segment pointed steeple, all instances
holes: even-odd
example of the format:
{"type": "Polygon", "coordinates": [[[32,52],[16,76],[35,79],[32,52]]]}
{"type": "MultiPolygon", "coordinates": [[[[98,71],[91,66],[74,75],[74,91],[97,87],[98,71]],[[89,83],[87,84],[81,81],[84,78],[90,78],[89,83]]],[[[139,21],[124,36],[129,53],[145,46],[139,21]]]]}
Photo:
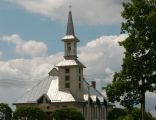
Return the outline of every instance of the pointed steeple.
{"type": "Polygon", "coordinates": [[[67,28],[66,35],[61,39],[65,42],[66,41],[72,40],[78,42],[79,42],[79,40],[76,36],[74,31],[74,27],[73,23],[72,14],[71,10],[69,10],[68,19],[67,28]]]}
{"type": "Polygon", "coordinates": [[[74,29],[73,21],[72,18],[72,14],[70,10],[69,12],[68,19],[67,30],[66,35],[71,35],[75,36],[74,29]]]}
{"type": "Polygon", "coordinates": [[[73,23],[71,10],[69,10],[68,20],[67,27],[66,35],[62,38],[62,42],[63,41],[65,46],[64,47],[64,54],[65,52],[64,57],[66,59],[77,59],[77,42],[79,42],[79,41],[74,32],[74,27],[73,23]]]}

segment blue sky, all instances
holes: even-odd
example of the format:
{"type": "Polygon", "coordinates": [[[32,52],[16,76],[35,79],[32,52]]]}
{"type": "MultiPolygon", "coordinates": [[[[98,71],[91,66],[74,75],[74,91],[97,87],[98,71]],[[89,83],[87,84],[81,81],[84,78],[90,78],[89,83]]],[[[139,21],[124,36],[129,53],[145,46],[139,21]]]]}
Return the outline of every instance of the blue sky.
{"type": "MultiPolygon", "coordinates": [[[[105,86],[112,81],[112,77],[113,73],[120,70],[122,62],[124,49],[118,45],[118,42],[124,40],[128,35],[120,35],[120,30],[122,19],[120,14],[122,10],[122,0],[0,0],[0,69],[0,102],[6,102],[10,104],[14,102],[28,90],[32,88],[35,84],[44,79],[55,64],[56,65],[63,57],[63,44],[60,39],[65,35],[66,31],[66,27],[69,8],[68,7],[70,3],[72,6],[72,11],[75,30],[77,36],[80,40],[78,47],[78,56],[81,62],[87,67],[84,72],[85,77],[87,81],[95,80],[97,83],[97,87],[100,91],[102,86],[105,86]]],[[[147,108],[154,114],[156,114],[153,105],[156,98],[155,94],[147,93],[147,108]]]]}
{"type": "MultiPolygon", "coordinates": [[[[33,11],[31,11],[27,10],[24,6],[18,4],[18,0],[15,3],[14,0],[10,1],[11,0],[1,0],[0,3],[0,36],[7,35],[17,34],[25,40],[30,40],[43,41],[48,47],[48,54],[52,54],[57,52],[59,51],[63,51],[62,43],[60,42],[66,31],[66,26],[68,11],[68,6],[64,6],[66,7],[64,14],[62,15],[63,19],[58,19],[57,17],[49,15],[50,16],[46,16],[42,14],[38,13],[33,13],[33,11]]],[[[79,14],[75,14],[74,11],[80,11],[78,10],[80,9],[76,10],[73,8],[73,17],[75,25],[75,30],[78,37],[81,41],[79,45],[84,45],[89,41],[93,40],[103,35],[115,35],[120,34],[120,23],[119,21],[107,24],[106,23],[98,24],[99,23],[93,24],[89,22],[91,21],[80,21],[80,22],[74,18],[76,17],[77,19],[78,15],[79,14]]],[[[3,53],[3,55],[2,59],[5,60],[9,60],[15,58],[21,57],[16,54],[15,55],[11,49],[13,49],[12,47],[5,43],[0,41],[0,49],[3,53]]],[[[58,9],[58,14],[60,14],[59,10],[58,9]]],[[[102,16],[102,11],[100,15],[102,16]]]]}

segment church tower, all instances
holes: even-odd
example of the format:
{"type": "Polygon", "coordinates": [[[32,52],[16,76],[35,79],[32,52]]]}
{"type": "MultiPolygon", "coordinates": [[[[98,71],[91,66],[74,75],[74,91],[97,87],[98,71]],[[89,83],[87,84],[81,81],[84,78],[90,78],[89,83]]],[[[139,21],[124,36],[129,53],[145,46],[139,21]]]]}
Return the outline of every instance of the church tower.
{"type": "Polygon", "coordinates": [[[83,99],[83,68],[85,68],[85,67],[77,58],[77,44],[79,41],[75,34],[74,29],[73,21],[72,19],[72,15],[71,11],[69,11],[67,27],[66,35],[62,38],[62,40],[64,43],[64,60],[60,62],[57,66],[59,70],[58,69],[59,83],[59,90],[62,91],[68,91],[72,93],[72,95],[78,99],[83,99]]]}

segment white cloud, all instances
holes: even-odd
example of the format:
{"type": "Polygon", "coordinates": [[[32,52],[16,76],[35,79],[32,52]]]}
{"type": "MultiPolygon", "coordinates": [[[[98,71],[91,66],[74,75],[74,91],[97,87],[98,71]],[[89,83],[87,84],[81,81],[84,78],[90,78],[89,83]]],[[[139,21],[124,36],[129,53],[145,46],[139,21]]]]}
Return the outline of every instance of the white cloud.
{"type": "Polygon", "coordinates": [[[86,65],[88,68],[86,72],[88,74],[93,74],[97,72],[99,74],[105,74],[114,72],[119,70],[122,62],[123,54],[124,49],[118,45],[118,42],[123,40],[128,36],[126,35],[121,35],[119,36],[103,36],[99,38],[88,43],[87,44],[86,46],[80,48],[79,52],[79,56],[86,65]]]}
{"type": "MultiPolygon", "coordinates": [[[[48,74],[48,73],[52,68],[55,65],[62,59],[63,53],[61,52],[62,53],[57,53],[53,55],[45,57],[37,57],[30,59],[16,59],[8,61],[0,61],[0,82],[1,82],[0,86],[1,91],[0,94],[2,98],[0,100],[6,100],[11,103],[13,102],[28,89],[29,89],[33,86],[31,85],[27,86],[23,86],[27,83],[31,83],[33,81],[38,82],[36,81],[43,80],[48,74]],[[11,86],[16,85],[16,89],[10,88],[12,91],[10,92],[8,88],[5,88],[1,87],[3,84],[9,84],[9,86],[11,86]],[[7,94],[13,93],[12,94],[17,97],[6,96],[5,92],[3,90],[7,89],[7,94]],[[22,88],[20,87],[21,83],[25,82],[22,84],[22,88]],[[16,93],[12,92],[16,90],[16,93]],[[18,85],[18,90],[17,88],[18,85]]],[[[123,40],[128,36],[126,35],[121,35],[119,36],[103,36],[97,39],[87,43],[85,46],[79,48],[78,51],[78,55],[80,60],[83,64],[87,66],[86,70],[85,71],[85,78],[89,81],[96,80],[97,84],[97,88],[99,89],[112,81],[112,74],[116,71],[120,70],[122,62],[123,55],[124,49],[118,45],[118,42],[123,40]]],[[[154,93],[146,93],[146,109],[156,116],[155,108],[155,104],[156,96],[154,93]]],[[[13,35],[11,39],[10,38],[10,37],[4,39],[9,42],[17,44],[22,44],[21,41],[23,41],[19,36],[13,35]]]]}
{"type": "Polygon", "coordinates": [[[16,47],[16,52],[20,53],[21,55],[25,54],[26,55],[33,56],[31,57],[45,56],[47,53],[48,48],[47,47],[45,43],[36,41],[35,40],[31,40],[27,41],[22,39],[18,34],[14,34],[9,36],[4,36],[0,37],[0,39],[6,42],[14,44],[16,47]]]}
{"type": "MultiPolygon", "coordinates": [[[[11,103],[15,101],[19,96],[19,94],[23,94],[26,90],[31,88],[33,86],[30,83],[34,82],[33,85],[37,83],[39,81],[44,79],[48,74],[48,73],[52,68],[55,65],[62,59],[63,54],[62,52],[50,56],[34,58],[30,59],[18,59],[7,61],[0,61],[0,90],[4,92],[0,92],[0,97],[1,95],[0,101],[3,100],[9,101],[11,103]],[[6,96],[5,91],[6,90],[7,90],[7,94],[11,93],[14,95],[6,96]],[[3,86],[16,87],[16,89],[13,88],[9,89],[7,87],[3,87],[3,86]],[[17,88],[18,85],[18,90],[17,88]],[[12,97],[15,96],[17,97],[12,97]]],[[[87,67],[85,71],[85,78],[89,81],[96,80],[97,84],[97,88],[99,89],[112,81],[112,74],[116,71],[120,70],[120,67],[122,63],[122,61],[124,49],[118,45],[118,42],[123,40],[128,36],[126,35],[120,35],[118,36],[104,36],[97,39],[87,43],[85,46],[79,48],[78,52],[80,61],[86,65],[87,67]]],[[[153,104],[155,104],[156,96],[156,95],[151,93],[147,93],[146,95],[147,99],[146,103],[147,107],[146,109],[152,112],[153,116],[155,113],[153,104]]],[[[10,39],[5,39],[12,42],[10,43],[22,44],[20,43],[21,39],[15,36],[10,39]],[[14,39],[12,38],[17,38],[16,37],[19,39],[14,39]]]]}
{"type": "Polygon", "coordinates": [[[3,80],[11,80],[17,82],[23,81],[27,82],[37,80],[41,80],[48,75],[49,70],[60,60],[62,54],[60,53],[57,54],[53,56],[44,57],[40,57],[31,59],[18,59],[7,61],[1,61],[0,64],[0,81],[3,80]]]}
{"type": "Polygon", "coordinates": [[[121,22],[121,16],[120,14],[122,10],[122,4],[121,4],[123,0],[81,0],[74,0],[70,2],[69,0],[8,0],[11,2],[18,4],[18,5],[23,7],[30,12],[31,12],[43,15],[52,18],[50,19],[65,20],[66,18],[69,4],[71,3],[73,7],[72,8],[73,13],[74,17],[75,20],[80,22],[83,23],[87,23],[92,25],[99,24],[108,24],[117,23],[121,22]]]}
{"type": "MultiPolygon", "coordinates": [[[[87,45],[79,48],[78,49],[78,54],[80,61],[86,65],[87,67],[85,71],[86,76],[88,76],[101,80],[106,78],[107,80],[109,79],[107,82],[111,82],[110,77],[114,71],[120,70],[120,66],[122,62],[123,52],[123,48],[119,47],[118,42],[123,40],[125,39],[127,35],[121,35],[119,36],[104,36],[90,42],[86,44],[87,45]]],[[[48,75],[48,72],[52,66],[57,64],[61,59],[63,55],[63,53],[59,53],[49,56],[39,57],[35,57],[31,59],[16,59],[8,61],[1,61],[0,64],[0,80],[6,79],[21,80],[32,81],[38,79],[40,80],[44,78],[44,77],[48,75]]],[[[4,40],[8,42],[13,43],[16,45],[16,49],[19,51],[20,50],[25,53],[27,52],[31,55],[39,55],[36,53],[36,49],[43,50],[42,43],[29,40],[31,41],[25,41],[21,39],[19,35],[12,35],[10,36],[4,36],[3,39],[4,40]]]]}
{"type": "Polygon", "coordinates": [[[32,56],[39,56],[46,55],[47,51],[47,47],[46,44],[42,43],[44,42],[39,42],[32,40],[29,41],[24,43],[22,47],[22,50],[26,53],[31,55],[32,56]]]}

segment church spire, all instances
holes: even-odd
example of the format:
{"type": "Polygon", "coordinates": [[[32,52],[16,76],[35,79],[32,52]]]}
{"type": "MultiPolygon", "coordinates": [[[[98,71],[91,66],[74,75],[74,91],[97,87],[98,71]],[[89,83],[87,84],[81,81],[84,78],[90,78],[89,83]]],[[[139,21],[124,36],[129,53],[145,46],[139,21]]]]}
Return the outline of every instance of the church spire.
{"type": "Polygon", "coordinates": [[[68,19],[67,28],[66,35],[61,39],[65,42],[66,41],[67,42],[68,41],[69,43],[69,40],[76,41],[74,42],[79,42],[79,40],[76,36],[74,30],[73,19],[72,18],[71,5],[70,7],[69,14],[68,15],[68,19]]]}
{"type": "Polygon", "coordinates": [[[79,41],[74,32],[74,27],[73,23],[71,10],[69,10],[68,18],[67,29],[66,34],[62,39],[62,40],[64,43],[64,49],[65,47],[64,51],[65,49],[64,54],[65,52],[64,57],[66,59],[76,59],[77,57],[77,42],[79,42],[79,41]]]}
{"type": "Polygon", "coordinates": [[[74,30],[74,26],[73,23],[71,9],[69,12],[68,19],[67,30],[66,35],[71,35],[75,36],[74,30]]]}

